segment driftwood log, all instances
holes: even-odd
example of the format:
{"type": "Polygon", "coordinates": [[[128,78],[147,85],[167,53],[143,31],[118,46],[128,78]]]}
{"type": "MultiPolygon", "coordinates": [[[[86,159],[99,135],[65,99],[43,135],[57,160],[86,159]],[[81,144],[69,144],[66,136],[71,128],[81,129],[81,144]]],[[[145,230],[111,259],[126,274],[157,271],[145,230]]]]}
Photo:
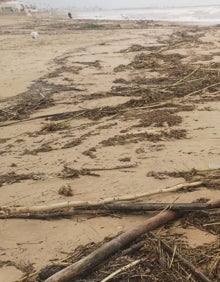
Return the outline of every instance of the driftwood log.
{"type": "Polygon", "coordinates": [[[16,214],[0,215],[0,219],[10,219],[14,218],[27,219],[45,219],[67,217],[75,216],[77,215],[84,216],[88,215],[93,216],[111,216],[117,214],[133,214],[149,212],[162,211],[169,210],[183,212],[210,210],[214,208],[208,203],[151,203],[119,202],[108,204],[102,205],[104,204],[94,206],[82,207],[78,207],[65,211],[50,212],[34,214],[28,213],[20,214],[16,214]]]}
{"type": "Polygon", "coordinates": [[[27,213],[29,214],[44,213],[56,211],[60,211],[63,209],[73,208],[78,207],[86,207],[93,206],[102,205],[114,202],[125,201],[129,201],[138,199],[158,194],[165,193],[174,192],[179,190],[188,188],[201,186],[204,183],[201,181],[195,181],[197,182],[185,183],[177,184],[177,185],[167,188],[160,189],[152,192],[140,193],[141,194],[130,195],[108,198],[102,200],[96,201],[67,201],[53,204],[49,205],[38,206],[26,207],[0,207],[0,212],[2,209],[2,216],[6,216],[5,217],[18,214],[23,214],[27,213]]]}
{"type": "MultiPolygon", "coordinates": [[[[106,243],[96,250],[80,260],[55,274],[47,279],[45,282],[57,282],[78,281],[76,280],[80,276],[84,275],[93,269],[102,262],[115,253],[119,250],[123,248],[137,238],[145,233],[153,230],[177,218],[182,214],[176,211],[164,211],[151,218],[147,220],[142,224],[134,227],[133,229],[129,230],[106,243]]],[[[216,201],[210,201],[209,204],[214,208],[220,208],[220,200],[216,201]]]]}
{"type": "Polygon", "coordinates": [[[195,211],[213,209],[212,205],[208,203],[148,203],[124,202],[115,202],[117,203],[113,203],[102,205],[93,206],[85,207],[81,208],[81,207],[76,208],[77,211],[84,210],[93,210],[118,212],[136,212],[155,211],[161,211],[165,210],[180,211],[184,212],[187,211],[195,211]]]}

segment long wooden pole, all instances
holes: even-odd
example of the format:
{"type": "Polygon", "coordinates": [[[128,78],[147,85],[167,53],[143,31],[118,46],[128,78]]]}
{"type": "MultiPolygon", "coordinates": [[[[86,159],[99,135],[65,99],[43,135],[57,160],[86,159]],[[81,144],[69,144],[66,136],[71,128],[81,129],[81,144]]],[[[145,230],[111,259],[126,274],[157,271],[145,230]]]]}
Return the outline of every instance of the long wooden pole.
{"type": "Polygon", "coordinates": [[[114,214],[114,213],[129,214],[144,212],[159,211],[169,210],[183,212],[207,210],[214,209],[211,205],[207,203],[145,203],[125,202],[127,203],[121,202],[117,202],[110,204],[102,204],[93,206],[81,207],[77,207],[70,209],[66,211],[61,209],[60,211],[50,212],[31,213],[1,214],[0,212],[0,219],[11,219],[15,218],[19,219],[37,219],[54,218],[67,217],[79,215],[83,216],[84,215],[93,215],[97,216],[105,215],[103,216],[114,214]]]}
{"type": "Polygon", "coordinates": [[[202,185],[204,183],[201,181],[195,181],[197,182],[185,183],[181,183],[171,187],[165,188],[150,192],[143,193],[132,195],[128,195],[103,199],[98,201],[67,201],[53,204],[49,205],[38,206],[26,207],[0,207],[0,211],[1,209],[3,211],[3,215],[13,215],[26,213],[33,214],[44,212],[44,213],[48,212],[57,211],[64,209],[79,207],[86,207],[99,205],[104,204],[106,204],[118,201],[128,201],[158,194],[162,193],[166,193],[173,192],[183,189],[191,187],[197,187],[202,185]]]}
{"type": "Polygon", "coordinates": [[[35,219],[55,218],[62,217],[67,217],[77,215],[110,215],[113,213],[123,213],[130,214],[135,213],[152,211],[153,212],[158,211],[156,212],[167,210],[186,212],[193,211],[209,210],[214,208],[210,204],[206,203],[150,203],[120,202],[116,202],[111,204],[102,204],[94,206],[85,206],[87,207],[81,206],[73,208],[66,211],[62,209],[59,211],[33,213],[29,213],[3,214],[0,213],[0,219],[24,218],[35,219]]]}
{"type": "Polygon", "coordinates": [[[213,208],[210,204],[206,203],[147,203],[123,202],[116,202],[114,203],[94,206],[84,207],[80,207],[76,208],[76,211],[85,210],[89,211],[90,210],[94,211],[96,210],[108,212],[108,211],[117,212],[134,212],[155,211],[159,211],[168,210],[185,212],[186,211],[195,211],[213,209],[213,208]]]}

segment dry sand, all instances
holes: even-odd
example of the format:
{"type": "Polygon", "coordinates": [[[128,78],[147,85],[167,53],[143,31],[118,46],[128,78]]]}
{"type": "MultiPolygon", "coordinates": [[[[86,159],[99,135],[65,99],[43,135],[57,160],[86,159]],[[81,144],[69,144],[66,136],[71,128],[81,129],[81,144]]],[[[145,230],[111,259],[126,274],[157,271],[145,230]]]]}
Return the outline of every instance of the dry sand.
{"type": "MultiPolygon", "coordinates": [[[[208,86],[208,82],[195,88],[183,81],[182,88],[175,88],[175,94],[181,105],[188,105],[196,107],[188,111],[180,110],[171,114],[171,121],[175,119],[174,114],[182,118],[175,125],[167,119],[167,114],[156,109],[157,116],[162,116],[162,122],[152,117],[152,123],[136,127],[141,121],[149,120],[146,108],[152,101],[142,103],[145,109],[140,109],[140,105],[135,106],[133,99],[143,99],[144,95],[151,95],[153,103],[171,98],[169,84],[180,80],[181,74],[171,76],[172,66],[179,64],[180,72],[183,64],[192,68],[182,70],[182,78],[202,64],[206,68],[219,68],[220,56],[220,27],[205,27],[183,26],[175,24],[135,22],[103,22],[69,21],[62,19],[39,17],[0,17],[0,86],[0,122],[0,177],[7,176],[0,187],[0,206],[26,206],[48,204],[69,200],[98,200],[104,198],[145,192],[167,187],[184,181],[184,179],[169,177],[163,180],[145,176],[151,171],[176,171],[196,169],[203,170],[220,167],[220,125],[219,118],[220,106],[219,85],[212,89],[207,89],[181,100],[182,91],[186,94],[208,86]],[[87,175],[72,179],[59,177],[65,165],[78,170],[85,168],[114,168],[129,164],[138,164],[133,168],[98,171],[99,177],[87,175]],[[80,111],[69,117],[68,126],[53,132],[40,130],[51,122],[40,116],[48,116],[70,111],[80,111]],[[167,58],[159,57],[147,59],[144,66],[129,65],[138,53],[150,54],[152,50],[161,52],[167,58]],[[68,198],[57,192],[65,184],[70,184],[74,195],[68,198]],[[143,134],[147,132],[153,134],[168,133],[154,142],[143,134]],[[163,87],[168,84],[159,101],[155,100],[159,88],[163,87]],[[29,33],[36,29],[40,35],[38,40],[32,40],[29,33]],[[10,180],[15,175],[30,175],[23,180],[17,181],[10,180]],[[115,107],[132,100],[131,107],[115,107]],[[186,136],[177,136],[179,130],[186,130],[186,136]],[[114,69],[120,65],[125,65],[119,72],[114,69]],[[141,46],[120,52],[137,44],[141,46]],[[120,83],[113,83],[117,79],[125,79],[120,83]],[[167,70],[171,79],[167,84],[167,70]],[[158,78],[165,78],[160,85],[158,78]],[[155,88],[149,93],[146,88],[155,88]],[[87,109],[98,109],[89,113],[87,109]],[[183,55],[174,59],[177,53],[183,55]]],[[[0,235],[0,281],[12,282],[18,280],[28,270],[38,270],[56,259],[61,259],[77,247],[93,241],[98,242],[109,236],[115,235],[142,221],[146,216],[127,216],[117,217],[75,217],[63,219],[45,220],[15,219],[1,220],[0,235]]],[[[199,198],[216,199],[220,197],[220,190],[201,187],[194,191],[186,193],[175,193],[151,197],[145,200],[152,202],[191,202],[199,198]]],[[[218,239],[213,235],[207,236],[203,231],[180,229],[188,237],[190,245],[197,246],[218,239]]],[[[58,116],[58,123],[66,120],[58,116]]],[[[196,77],[195,84],[201,77],[196,77]]]]}

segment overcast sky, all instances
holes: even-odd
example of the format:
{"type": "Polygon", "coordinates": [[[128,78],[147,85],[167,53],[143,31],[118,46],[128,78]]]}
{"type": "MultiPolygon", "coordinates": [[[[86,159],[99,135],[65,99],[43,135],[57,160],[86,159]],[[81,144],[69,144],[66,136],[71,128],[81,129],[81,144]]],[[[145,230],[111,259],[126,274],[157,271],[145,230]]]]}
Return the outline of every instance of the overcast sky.
{"type": "Polygon", "coordinates": [[[69,6],[72,7],[93,7],[97,6],[103,8],[123,8],[146,7],[159,7],[182,6],[186,6],[209,5],[220,5],[220,0],[23,0],[23,2],[34,4],[38,7],[52,7],[56,8],[69,6]]]}

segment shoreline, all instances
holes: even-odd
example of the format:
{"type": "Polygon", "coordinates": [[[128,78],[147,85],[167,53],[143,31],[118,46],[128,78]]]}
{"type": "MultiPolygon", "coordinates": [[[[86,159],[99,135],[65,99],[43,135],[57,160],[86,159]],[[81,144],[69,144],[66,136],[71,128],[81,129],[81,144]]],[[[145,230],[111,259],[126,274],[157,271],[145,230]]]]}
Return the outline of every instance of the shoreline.
{"type": "MultiPolygon", "coordinates": [[[[41,19],[47,20],[49,19],[54,20],[58,20],[66,22],[84,21],[91,22],[97,21],[98,22],[104,22],[102,23],[108,22],[117,23],[115,22],[122,23],[130,22],[133,23],[139,23],[143,22],[148,23],[154,25],[160,24],[163,25],[171,25],[188,26],[209,27],[218,27],[220,24],[220,20],[218,21],[215,20],[211,21],[200,20],[198,21],[167,20],[163,20],[141,19],[123,19],[118,18],[114,19],[110,18],[101,18],[95,17],[97,18],[77,17],[72,16],[74,17],[72,19],[68,19],[66,15],[68,11],[67,9],[65,12],[57,11],[44,11],[34,14],[30,17],[34,20],[41,19]]],[[[12,18],[26,19],[30,19],[29,17],[23,14],[2,14],[0,20],[4,21],[5,19],[12,18]]]]}
{"type": "Polygon", "coordinates": [[[154,8],[148,7],[150,8],[122,9],[90,9],[80,10],[72,8],[66,9],[64,10],[65,12],[70,11],[74,13],[78,19],[90,19],[94,20],[98,19],[109,20],[142,20],[170,22],[175,22],[199,24],[220,24],[219,12],[220,10],[220,5],[211,5],[207,6],[186,7],[154,8]]]}

